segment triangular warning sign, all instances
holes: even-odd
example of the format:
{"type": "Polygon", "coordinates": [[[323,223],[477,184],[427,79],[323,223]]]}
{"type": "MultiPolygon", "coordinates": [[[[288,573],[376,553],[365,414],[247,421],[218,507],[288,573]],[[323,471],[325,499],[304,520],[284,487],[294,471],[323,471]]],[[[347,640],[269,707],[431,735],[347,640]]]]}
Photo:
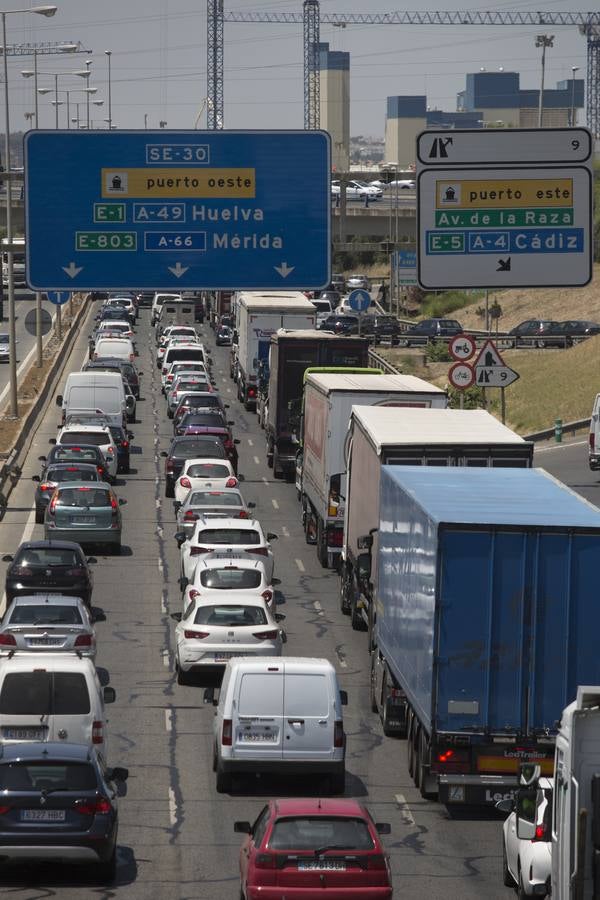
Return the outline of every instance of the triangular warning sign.
{"type": "Polygon", "coordinates": [[[482,367],[505,366],[504,362],[492,340],[487,340],[483,346],[473,365],[476,367],[482,367]]]}

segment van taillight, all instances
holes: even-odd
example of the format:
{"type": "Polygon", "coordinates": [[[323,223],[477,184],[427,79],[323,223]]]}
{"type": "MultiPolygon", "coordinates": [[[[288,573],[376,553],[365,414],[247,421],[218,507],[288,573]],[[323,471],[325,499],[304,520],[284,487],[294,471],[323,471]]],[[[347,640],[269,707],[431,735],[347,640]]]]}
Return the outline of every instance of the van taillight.
{"type": "Polygon", "coordinates": [[[589,449],[592,451],[596,450],[595,449],[595,434],[593,431],[589,436],[589,449]]]}
{"type": "Polygon", "coordinates": [[[343,722],[339,720],[334,722],[334,747],[339,748],[343,747],[344,743],[344,739],[343,722]]]}
{"type": "Polygon", "coordinates": [[[101,744],[104,742],[103,737],[103,722],[99,720],[94,720],[92,727],[92,744],[101,744]]]}
{"type": "Polygon", "coordinates": [[[232,719],[224,719],[222,727],[222,744],[225,746],[232,746],[232,719]]]}

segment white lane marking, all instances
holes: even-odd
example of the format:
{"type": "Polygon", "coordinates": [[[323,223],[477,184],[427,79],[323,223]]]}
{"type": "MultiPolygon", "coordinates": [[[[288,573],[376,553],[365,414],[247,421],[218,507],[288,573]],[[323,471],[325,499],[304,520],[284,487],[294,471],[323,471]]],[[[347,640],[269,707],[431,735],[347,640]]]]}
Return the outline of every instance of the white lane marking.
{"type": "Polygon", "coordinates": [[[159,572],[162,575],[164,571],[164,567],[163,564],[162,559],[159,558],[157,562],[159,572]]]}
{"type": "Polygon", "coordinates": [[[170,665],[170,657],[169,650],[167,649],[163,649],[162,652],[163,665],[168,668],[170,665]]]}
{"type": "Polygon", "coordinates": [[[227,387],[226,390],[227,393],[232,393],[232,391],[230,387],[227,387]]]}
{"type": "Polygon", "coordinates": [[[274,509],[278,510],[279,509],[279,505],[277,501],[273,497],[272,501],[271,501],[274,508],[274,509]]]}
{"type": "Polygon", "coordinates": [[[265,485],[267,485],[269,484],[268,479],[264,476],[262,476],[262,481],[263,481],[265,485]]]}
{"type": "Polygon", "coordinates": [[[301,559],[295,559],[295,562],[300,572],[305,572],[305,567],[301,559]]]}
{"type": "MultiPolygon", "coordinates": [[[[17,381],[28,366],[30,360],[37,350],[37,345],[35,344],[26,355],[17,369],[17,381]]],[[[5,397],[8,393],[10,388],[10,384],[7,384],[0,394],[0,404],[3,402],[5,397]]],[[[54,321],[55,315],[52,318],[52,328],[54,325],[54,321]]]]}
{"type": "Polygon", "coordinates": [[[160,480],[158,475],[156,475],[155,478],[155,484],[158,485],[160,480]]]}
{"type": "Polygon", "coordinates": [[[249,446],[254,446],[252,439],[248,438],[247,441],[249,446]]]}
{"type": "Polygon", "coordinates": [[[282,532],[284,536],[289,538],[290,536],[289,530],[288,530],[287,526],[283,525],[281,527],[282,532]]]}
{"type": "Polygon", "coordinates": [[[165,709],[165,726],[167,732],[171,732],[172,728],[172,710],[168,709],[165,709]]]}
{"type": "Polygon", "coordinates": [[[586,439],[582,441],[576,441],[563,444],[556,444],[551,446],[535,449],[535,454],[547,452],[556,450],[561,449],[568,449],[569,447],[585,445],[589,443],[586,439]]]}
{"type": "Polygon", "coordinates": [[[322,606],[319,600],[318,599],[313,602],[313,604],[314,608],[318,611],[322,611],[322,606]]]}
{"type": "MultiPolygon", "coordinates": [[[[35,508],[30,511],[27,521],[26,521],[21,538],[17,546],[30,540],[35,524],[35,508]]],[[[3,616],[6,609],[6,594],[4,591],[0,604],[0,616],[3,616]]]]}
{"type": "Polygon", "coordinates": [[[403,794],[397,794],[394,798],[400,810],[404,824],[412,826],[416,825],[415,821],[409,806],[403,794]]]}
{"type": "Polygon", "coordinates": [[[157,509],[161,507],[161,500],[157,498],[156,500],[155,498],[155,504],[157,509]]]}
{"type": "Polygon", "coordinates": [[[255,463],[255,464],[259,465],[260,464],[260,460],[258,456],[254,456],[253,459],[255,463]]]}
{"type": "Polygon", "coordinates": [[[177,805],[174,791],[172,787],[169,787],[168,793],[169,799],[169,813],[171,825],[175,825],[177,818],[177,805]]]}
{"type": "Polygon", "coordinates": [[[161,595],[161,612],[164,614],[168,613],[167,612],[167,607],[168,593],[164,590],[161,595]]]}

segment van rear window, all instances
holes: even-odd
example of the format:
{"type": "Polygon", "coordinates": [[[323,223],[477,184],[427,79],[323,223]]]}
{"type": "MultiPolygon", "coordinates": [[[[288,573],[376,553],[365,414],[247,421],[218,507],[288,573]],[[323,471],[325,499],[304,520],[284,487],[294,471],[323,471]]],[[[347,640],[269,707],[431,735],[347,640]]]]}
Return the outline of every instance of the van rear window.
{"type": "Polygon", "coordinates": [[[268,717],[281,716],[283,705],[283,673],[269,673],[252,672],[242,674],[238,707],[240,716],[268,717]]]}
{"type": "Polygon", "coordinates": [[[29,715],[34,716],[57,715],[84,715],[90,713],[90,699],[85,677],[82,673],[68,672],[33,671],[8,673],[4,679],[0,693],[0,715],[29,715]]]}

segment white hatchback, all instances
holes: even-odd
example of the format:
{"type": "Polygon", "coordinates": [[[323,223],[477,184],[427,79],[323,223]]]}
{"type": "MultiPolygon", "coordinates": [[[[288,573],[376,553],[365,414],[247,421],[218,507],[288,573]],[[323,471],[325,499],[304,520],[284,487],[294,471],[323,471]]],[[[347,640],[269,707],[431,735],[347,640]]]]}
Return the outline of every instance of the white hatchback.
{"type": "Polygon", "coordinates": [[[272,608],[274,603],[274,588],[267,578],[264,560],[244,551],[225,550],[214,552],[200,559],[196,566],[192,582],[186,586],[183,592],[183,610],[187,609],[189,604],[198,598],[211,599],[226,598],[231,595],[251,596],[260,599],[272,608]]]}
{"type": "Polygon", "coordinates": [[[175,505],[177,509],[183,502],[190,490],[196,490],[201,488],[218,490],[226,488],[235,488],[239,484],[232,465],[227,459],[186,459],[182,471],[175,483],[175,505]]]}
{"type": "Polygon", "coordinates": [[[270,541],[277,539],[277,535],[269,532],[265,535],[257,519],[207,519],[201,516],[197,521],[193,535],[180,544],[181,562],[181,577],[191,580],[200,557],[218,550],[230,549],[243,550],[264,558],[267,581],[272,582],[274,566],[274,558],[270,541]]]}
{"type": "Polygon", "coordinates": [[[284,637],[278,622],[285,617],[272,613],[261,598],[227,593],[227,597],[209,598],[197,597],[189,603],[176,627],[176,667],[178,684],[187,683],[189,672],[222,670],[229,659],[241,656],[281,656],[284,637]]]}
{"type": "MultiPolygon", "coordinates": [[[[535,815],[535,837],[531,839],[520,839],[517,834],[517,819],[514,805],[503,825],[503,881],[506,887],[516,888],[518,897],[531,896],[546,897],[550,884],[552,841],[552,809],[553,779],[540,778],[537,793],[535,815]]],[[[496,806],[504,812],[511,801],[501,801],[496,806]]]]}
{"type": "Polygon", "coordinates": [[[49,443],[60,445],[94,445],[98,447],[105,459],[108,476],[112,481],[116,480],[118,463],[117,452],[109,427],[101,424],[89,424],[89,425],[73,423],[65,426],[60,430],[56,439],[51,439],[49,443]]]}

